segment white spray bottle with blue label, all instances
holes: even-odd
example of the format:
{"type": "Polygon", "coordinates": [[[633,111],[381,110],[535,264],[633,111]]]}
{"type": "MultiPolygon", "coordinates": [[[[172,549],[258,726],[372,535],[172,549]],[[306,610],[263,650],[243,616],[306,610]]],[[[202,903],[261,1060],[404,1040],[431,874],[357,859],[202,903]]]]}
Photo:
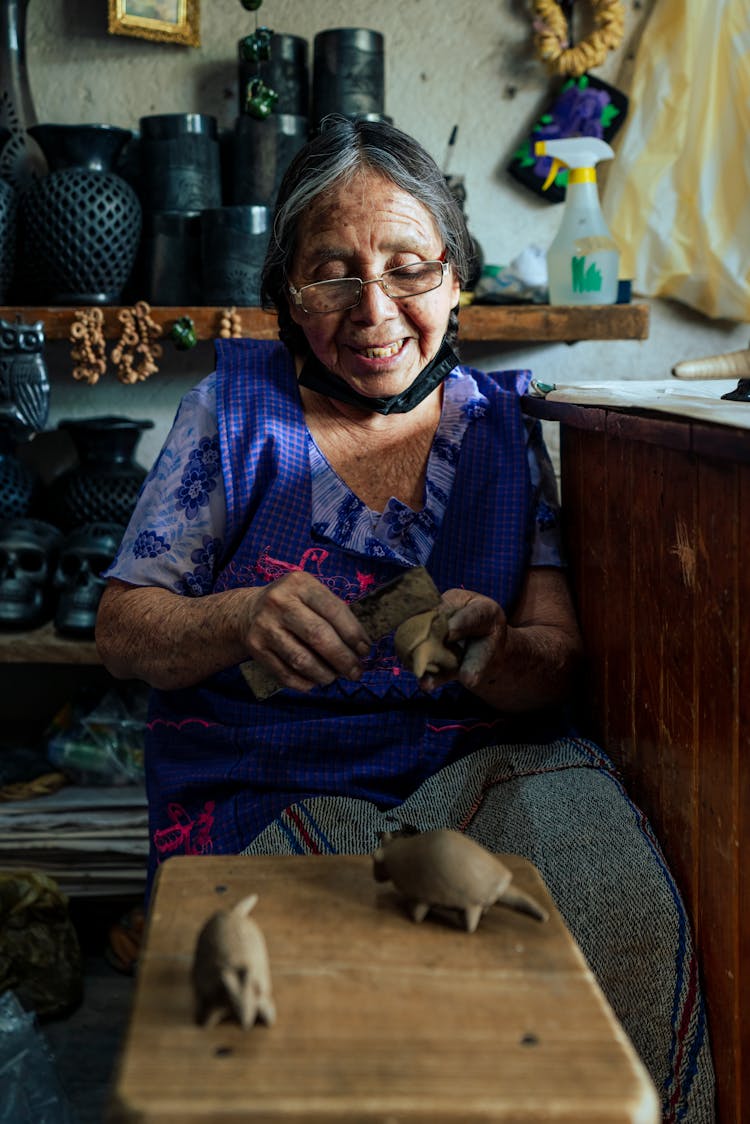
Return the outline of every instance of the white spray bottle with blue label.
{"type": "Polygon", "coordinates": [[[550,305],[583,305],[616,303],[618,293],[619,252],[603,217],[598,196],[596,166],[599,161],[614,158],[614,150],[605,142],[595,137],[578,137],[535,142],[535,155],[552,156],[552,165],[544,189],[553,181],[562,164],[569,169],[562,223],[547,253],[549,299],[550,305]]]}

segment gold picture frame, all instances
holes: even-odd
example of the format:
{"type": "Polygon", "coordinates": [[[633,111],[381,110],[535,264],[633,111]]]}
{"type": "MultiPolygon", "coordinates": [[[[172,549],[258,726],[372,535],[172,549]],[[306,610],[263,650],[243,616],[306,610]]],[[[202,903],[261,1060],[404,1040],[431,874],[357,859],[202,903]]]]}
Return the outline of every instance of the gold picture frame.
{"type": "Polygon", "coordinates": [[[163,42],[196,47],[200,45],[199,10],[200,0],[109,0],[109,33],[130,36],[163,42]]]}

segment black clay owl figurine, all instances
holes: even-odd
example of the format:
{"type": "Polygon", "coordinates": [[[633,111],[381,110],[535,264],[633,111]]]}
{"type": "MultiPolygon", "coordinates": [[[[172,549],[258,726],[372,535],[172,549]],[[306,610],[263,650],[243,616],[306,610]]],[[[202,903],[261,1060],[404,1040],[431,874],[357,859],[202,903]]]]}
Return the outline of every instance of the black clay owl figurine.
{"type": "Polygon", "coordinates": [[[50,387],[43,355],[44,339],[44,322],[26,323],[19,316],[15,323],[0,319],[0,430],[5,431],[13,441],[26,441],[44,428],[48,417],[50,387]]]}

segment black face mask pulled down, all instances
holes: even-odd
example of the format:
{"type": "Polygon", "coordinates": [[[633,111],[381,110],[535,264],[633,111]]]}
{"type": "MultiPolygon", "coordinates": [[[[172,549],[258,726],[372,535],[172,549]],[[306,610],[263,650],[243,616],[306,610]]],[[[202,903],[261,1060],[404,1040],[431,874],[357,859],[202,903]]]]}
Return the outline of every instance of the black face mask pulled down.
{"type": "Polygon", "coordinates": [[[327,368],[311,353],[306,360],[299,377],[299,384],[326,396],[363,409],[369,412],[376,412],[384,415],[410,412],[438,386],[459,362],[448,343],[443,342],[436,355],[417,376],[408,388],[399,394],[388,397],[373,397],[358,392],[327,368]]]}

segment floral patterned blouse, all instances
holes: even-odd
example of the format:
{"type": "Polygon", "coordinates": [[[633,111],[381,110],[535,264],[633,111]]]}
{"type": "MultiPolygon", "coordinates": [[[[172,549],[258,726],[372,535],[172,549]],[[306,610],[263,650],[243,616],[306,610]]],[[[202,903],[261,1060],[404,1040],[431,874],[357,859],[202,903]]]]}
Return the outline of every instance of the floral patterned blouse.
{"type": "MultiPolygon", "coordinates": [[[[135,585],[160,586],[184,595],[201,596],[212,591],[221,555],[226,525],[225,494],[221,470],[216,404],[215,372],[194,387],[182,400],[170,434],[146,480],[115,559],[105,574],[135,585]]],[[[485,400],[471,374],[458,366],[446,379],[442,413],[428,463],[425,507],[416,512],[393,496],[381,513],[368,508],[335,472],[309,434],[308,443],[312,482],[313,521],[316,531],[342,542],[342,532],[349,549],[367,556],[375,549],[412,565],[425,564],[432,548],[434,529],[440,526],[450,493],[463,436],[474,417],[484,409],[485,400]]],[[[527,420],[527,454],[535,500],[535,529],[529,565],[560,567],[562,563],[559,533],[559,502],[554,472],[538,422],[527,420]]],[[[528,372],[519,372],[521,394],[530,378],[528,372]]]]}

